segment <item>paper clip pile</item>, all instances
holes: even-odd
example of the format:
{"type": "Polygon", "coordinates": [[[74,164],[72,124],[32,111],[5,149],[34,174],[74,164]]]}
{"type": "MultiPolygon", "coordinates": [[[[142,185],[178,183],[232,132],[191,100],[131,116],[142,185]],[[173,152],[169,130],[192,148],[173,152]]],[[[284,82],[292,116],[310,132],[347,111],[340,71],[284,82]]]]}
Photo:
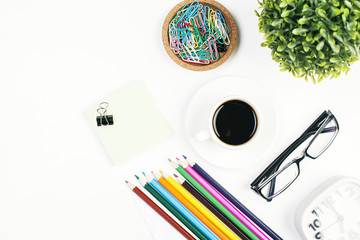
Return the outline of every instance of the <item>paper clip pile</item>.
{"type": "Polygon", "coordinates": [[[229,37],[230,31],[219,9],[214,10],[208,6],[204,6],[197,1],[193,1],[190,5],[185,5],[170,22],[169,27],[169,31],[170,47],[174,53],[178,56],[185,62],[206,65],[219,60],[220,56],[219,52],[226,52],[226,46],[230,44],[230,39],[229,37]]]}

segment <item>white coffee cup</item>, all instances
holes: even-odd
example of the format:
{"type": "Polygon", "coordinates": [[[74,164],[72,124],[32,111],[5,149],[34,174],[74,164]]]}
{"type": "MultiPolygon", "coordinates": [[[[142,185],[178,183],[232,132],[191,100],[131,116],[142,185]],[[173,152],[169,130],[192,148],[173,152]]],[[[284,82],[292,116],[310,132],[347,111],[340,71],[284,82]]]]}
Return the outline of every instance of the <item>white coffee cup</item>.
{"type": "Polygon", "coordinates": [[[261,125],[261,121],[259,113],[254,105],[240,96],[230,96],[223,98],[217,102],[209,113],[207,129],[197,133],[195,137],[197,141],[201,142],[210,140],[215,142],[225,148],[233,150],[244,148],[256,139],[261,125]]]}

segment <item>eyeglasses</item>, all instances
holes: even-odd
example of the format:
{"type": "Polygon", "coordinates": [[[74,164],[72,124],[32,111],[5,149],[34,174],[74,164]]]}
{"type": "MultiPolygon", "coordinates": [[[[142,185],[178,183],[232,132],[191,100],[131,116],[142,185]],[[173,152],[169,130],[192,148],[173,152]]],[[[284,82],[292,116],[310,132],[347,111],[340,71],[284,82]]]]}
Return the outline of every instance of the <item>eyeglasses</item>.
{"type": "Polygon", "coordinates": [[[287,148],[251,183],[251,188],[269,202],[284,191],[296,180],[300,173],[300,162],[307,157],[314,159],[318,158],[331,144],[335,138],[339,130],[339,125],[334,115],[329,111],[324,111],[310,126],[304,133],[287,148]]]}

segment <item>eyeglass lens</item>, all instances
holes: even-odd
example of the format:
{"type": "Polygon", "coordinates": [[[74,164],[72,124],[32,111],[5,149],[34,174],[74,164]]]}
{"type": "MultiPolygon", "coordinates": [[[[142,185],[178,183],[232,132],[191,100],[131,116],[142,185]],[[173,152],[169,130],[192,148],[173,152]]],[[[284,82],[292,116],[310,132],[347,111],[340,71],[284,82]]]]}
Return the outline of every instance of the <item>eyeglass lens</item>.
{"type": "Polygon", "coordinates": [[[299,174],[299,169],[297,164],[295,163],[291,163],[291,159],[289,158],[288,157],[280,167],[281,168],[278,169],[283,171],[277,175],[273,180],[268,182],[260,191],[263,196],[267,198],[270,198],[275,196],[279,194],[285,189],[296,179],[299,174]],[[286,165],[291,164],[288,166],[286,165]]]}
{"type": "Polygon", "coordinates": [[[320,134],[317,135],[317,136],[308,148],[307,153],[310,157],[315,158],[316,158],[322,154],[332,142],[337,133],[336,124],[334,117],[325,127],[320,134]]]}

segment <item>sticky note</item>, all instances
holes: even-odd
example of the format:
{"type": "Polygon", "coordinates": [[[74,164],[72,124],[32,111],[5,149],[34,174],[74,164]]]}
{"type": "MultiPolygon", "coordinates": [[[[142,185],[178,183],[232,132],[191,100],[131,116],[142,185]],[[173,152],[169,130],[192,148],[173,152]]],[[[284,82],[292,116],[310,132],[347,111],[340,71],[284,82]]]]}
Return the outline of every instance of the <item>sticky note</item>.
{"type": "Polygon", "coordinates": [[[86,114],[90,122],[109,154],[115,165],[118,165],[142,152],[171,135],[171,132],[145,86],[141,81],[135,81],[124,87],[114,94],[102,100],[96,105],[87,110],[86,114]],[[108,105],[106,114],[113,115],[113,125],[101,126],[97,126],[96,117],[100,115],[97,111],[99,107],[100,102],[107,102],[108,105]]]}

